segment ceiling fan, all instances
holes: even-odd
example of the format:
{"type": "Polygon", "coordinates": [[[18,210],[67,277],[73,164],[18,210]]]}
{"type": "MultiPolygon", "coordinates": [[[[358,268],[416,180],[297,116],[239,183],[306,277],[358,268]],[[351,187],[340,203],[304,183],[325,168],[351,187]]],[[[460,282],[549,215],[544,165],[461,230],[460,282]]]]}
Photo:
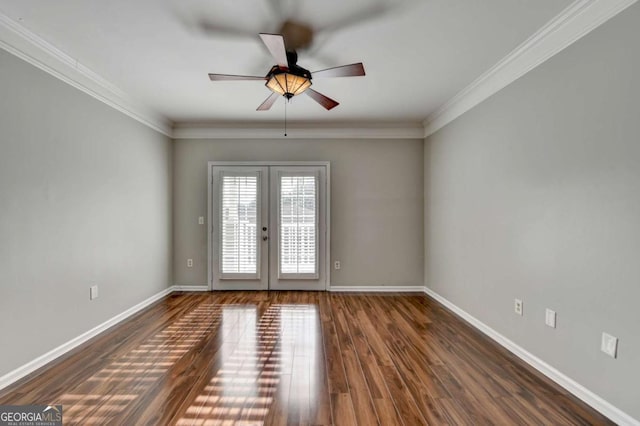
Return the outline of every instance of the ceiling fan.
{"type": "MultiPolygon", "coordinates": [[[[401,7],[406,2],[416,0],[367,0],[362,6],[351,12],[340,12],[329,22],[322,24],[312,24],[300,15],[301,0],[286,1],[282,0],[265,0],[276,22],[263,22],[261,25],[264,32],[284,35],[287,50],[303,50],[308,51],[312,46],[316,45],[313,50],[318,51],[317,38],[324,39],[343,29],[359,25],[391,13],[401,7]]],[[[255,32],[239,26],[231,22],[222,22],[206,13],[200,13],[192,18],[184,14],[178,17],[185,25],[207,35],[217,37],[228,36],[238,38],[254,37],[255,32]]]]}
{"type": "Polygon", "coordinates": [[[220,74],[209,73],[210,81],[257,80],[266,81],[265,85],[273,92],[256,110],[261,111],[269,110],[279,96],[283,96],[288,100],[297,95],[304,93],[328,110],[338,106],[338,102],[310,88],[312,78],[364,76],[365,72],[363,63],[355,63],[311,72],[297,64],[297,54],[295,50],[287,50],[285,46],[285,40],[282,34],[274,34],[260,33],[260,37],[276,62],[265,76],[251,76],[220,74]]]}

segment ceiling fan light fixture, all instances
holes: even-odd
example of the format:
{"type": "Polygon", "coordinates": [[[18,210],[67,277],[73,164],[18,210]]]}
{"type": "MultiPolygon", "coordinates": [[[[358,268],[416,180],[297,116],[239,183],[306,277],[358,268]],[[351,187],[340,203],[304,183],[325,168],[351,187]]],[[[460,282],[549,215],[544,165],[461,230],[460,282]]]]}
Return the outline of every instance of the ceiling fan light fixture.
{"type": "Polygon", "coordinates": [[[284,96],[289,99],[302,93],[311,86],[311,76],[309,72],[303,69],[297,70],[298,72],[291,70],[284,70],[277,67],[274,67],[267,76],[268,79],[265,85],[274,92],[284,96]]]}
{"type": "MultiPolygon", "coordinates": [[[[312,76],[310,71],[297,65],[298,56],[295,50],[287,51],[283,35],[279,34],[260,33],[260,37],[274,59],[276,63],[264,77],[208,73],[210,81],[237,80],[259,80],[266,81],[265,85],[273,92],[258,106],[257,111],[264,111],[269,110],[279,96],[283,96],[288,100],[297,95],[304,93],[328,111],[339,105],[338,102],[310,88],[312,76]]],[[[323,78],[328,77],[342,77],[365,76],[364,64],[356,63],[329,68],[314,72],[314,76],[323,78]]]]}

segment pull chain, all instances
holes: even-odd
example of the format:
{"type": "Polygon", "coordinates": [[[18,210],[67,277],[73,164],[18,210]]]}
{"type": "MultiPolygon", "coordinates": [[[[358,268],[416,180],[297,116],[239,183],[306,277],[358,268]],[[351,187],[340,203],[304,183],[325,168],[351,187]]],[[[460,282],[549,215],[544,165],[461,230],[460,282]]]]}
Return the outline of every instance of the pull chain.
{"type": "Polygon", "coordinates": [[[285,119],[284,134],[285,138],[287,135],[287,104],[289,101],[289,99],[285,99],[285,119]]]}

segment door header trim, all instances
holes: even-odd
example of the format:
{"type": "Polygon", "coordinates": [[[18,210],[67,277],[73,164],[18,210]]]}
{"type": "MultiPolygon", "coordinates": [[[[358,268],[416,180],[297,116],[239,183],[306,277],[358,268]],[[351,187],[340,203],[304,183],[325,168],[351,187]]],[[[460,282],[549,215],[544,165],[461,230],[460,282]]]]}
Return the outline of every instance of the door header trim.
{"type": "Polygon", "coordinates": [[[330,161],[209,161],[208,166],[209,170],[213,166],[323,166],[327,167],[330,166],[330,161]]]}

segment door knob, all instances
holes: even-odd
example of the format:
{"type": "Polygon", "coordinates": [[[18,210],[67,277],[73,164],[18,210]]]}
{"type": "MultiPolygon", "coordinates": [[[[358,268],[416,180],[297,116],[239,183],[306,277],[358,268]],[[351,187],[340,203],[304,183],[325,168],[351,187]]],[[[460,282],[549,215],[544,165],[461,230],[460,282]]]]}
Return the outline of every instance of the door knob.
{"type": "Polygon", "coordinates": [[[268,236],[263,236],[262,239],[263,241],[267,241],[268,240],[268,236]]]}
{"type": "Polygon", "coordinates": [[[267,227],[266,226],[262,228],[262,231],[267,231],[267,227]]]}

